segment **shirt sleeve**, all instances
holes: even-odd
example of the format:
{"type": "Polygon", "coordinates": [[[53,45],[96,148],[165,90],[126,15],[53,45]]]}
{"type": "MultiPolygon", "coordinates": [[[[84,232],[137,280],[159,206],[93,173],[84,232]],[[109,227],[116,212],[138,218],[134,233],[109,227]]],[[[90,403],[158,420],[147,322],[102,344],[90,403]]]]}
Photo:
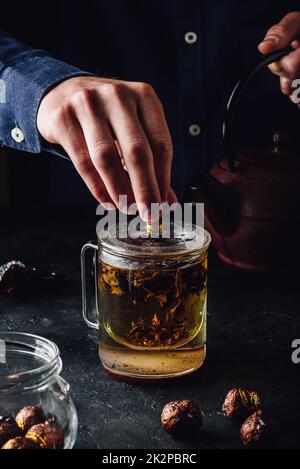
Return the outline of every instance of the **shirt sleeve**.
{"type": "Polygon", "coordinates": [[[34,49],[16,40],[4,32],[0,30],[0,145],[9,147],[33,153],[39,153],[44,149],[43,141],[37,129],[37,113],[41,99],[52,87],[69,78],[79,76],[92,75],[73,66],[50,57],[47,52],[39,49],[34,49]]]}

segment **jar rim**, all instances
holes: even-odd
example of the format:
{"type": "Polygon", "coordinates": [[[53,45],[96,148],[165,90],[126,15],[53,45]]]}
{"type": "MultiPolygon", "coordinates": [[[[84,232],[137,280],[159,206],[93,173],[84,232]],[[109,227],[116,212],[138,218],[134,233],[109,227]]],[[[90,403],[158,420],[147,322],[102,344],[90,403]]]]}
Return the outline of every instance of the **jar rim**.
{"type": "Polygon", "coordinates": [[[24,359],[24,370],[9,371],[6,373],[0,373],[0,391],[11,391],[17,388],[27,390],[45,384],[54,376],[60,373],[62,366],[59,349],[56,344],[52,341],[43,337],[34,334],[18,332],[6,332],[0,331],[0,371],[2,365],[5,365],[7,355],[12,353],[19,358],[24,359]],[[41,362],[35,366],[29,365],[26,370],[26,359],[36,359],[41,362]]]}
{"type": "MultiPolygon", "coordinates": [[[[196,225],[188,224],[183,228],[178,224],[179,229],[184,230],[187,225],[189,233],[195,235],[190,239],[182,239],[182,241],[177,244],[163,245],[153,244],[153,246],[137,244],[134,241],[129,243],[128,238],[121,239],[117,237],[110,237],[109,232],[103,232],[98,233],[98,242],[102,250],[104,250],[113,255],[128,258],[141,257],[145,259],[162,258],[166,259],[175,256],[206,253],[211,243],[211,234],[206,230],[196,225]]],[[[114,229],[116,225],[110,228],[114,229]]]]}

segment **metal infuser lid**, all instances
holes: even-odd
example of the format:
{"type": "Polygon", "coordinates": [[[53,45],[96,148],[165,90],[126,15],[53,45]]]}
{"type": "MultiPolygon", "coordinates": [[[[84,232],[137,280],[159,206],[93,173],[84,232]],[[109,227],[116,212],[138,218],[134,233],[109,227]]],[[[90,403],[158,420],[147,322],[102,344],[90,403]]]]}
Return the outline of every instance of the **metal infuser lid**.
{"type": "Polygon", "coordinates": [[[199,254],[206,252],[211,242],[211,238],[208,232],[198,226],[189,224],[171,224],[169,230],[162,227],[153,234],[147,225],[145,224],[138,229],[130,229],[128,225],[128,231],[118,225],[114,225],[105,230],[104,229],[98,233],[98,238],[100,246],[103,250],[115,255],[130,258],[141,257],[145,259],[172,258],[186,254],[199,254]]]}

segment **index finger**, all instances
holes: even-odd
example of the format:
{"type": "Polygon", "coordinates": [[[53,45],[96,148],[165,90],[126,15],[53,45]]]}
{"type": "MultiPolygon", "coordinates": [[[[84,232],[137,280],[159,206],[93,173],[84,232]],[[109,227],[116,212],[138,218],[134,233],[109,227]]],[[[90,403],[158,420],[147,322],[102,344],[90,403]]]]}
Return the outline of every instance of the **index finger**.
{"type": "Polygon", "coordinates": [[[261,53],[266,54],[279,50],[286,47],[290,46],[293,41],[299,39],[300,33],[300,12],[292,12],[285,16],[280,22],[269,29],[263,42],[259,43],[259,49],[261,53]]]}

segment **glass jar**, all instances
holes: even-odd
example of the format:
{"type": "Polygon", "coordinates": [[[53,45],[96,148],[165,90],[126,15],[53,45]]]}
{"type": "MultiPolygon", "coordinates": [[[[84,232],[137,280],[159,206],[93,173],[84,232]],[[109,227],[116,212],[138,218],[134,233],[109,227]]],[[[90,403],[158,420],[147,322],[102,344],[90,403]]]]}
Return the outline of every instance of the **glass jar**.
{"type": "Polygon", "coordinates": [[[168,238],[153,238],[142,230],[125,237],[116,226],[107,231],[99,232],[98,244],[89,243],[82,248],[83,315],[88,326],[99,328],[99,355],[104,368],[111,374],[119,378],[142,381],[173,378],[189,374],[200,368],[205,360],[206,350],[207,269],[207,255],[211,239],[209,234],[204,230],[192,225],[172,227],[172,235],[168,238]],[[96,308],[98,320],[93,323],[89,318],[86,278],[86,251],[93,248],[95,254],[94,263],[96,267],[96,308]]]}
{"type": "MultiPolygon", "coordinates": [[[[29,334],[10,332],[0,332],[0,416],[15,418],[19,411],[26,406],[41,406],[45,418],[61,428],[63,432],[63,449],[72,449],[76,439],[78,422],[76,410],[69,393],[69,385],[60,375],[62,364],[58,347],[52,342],[44,338],[29,334]]],[[[49,449],[56,449],[52,445],[49,449]]]]}

